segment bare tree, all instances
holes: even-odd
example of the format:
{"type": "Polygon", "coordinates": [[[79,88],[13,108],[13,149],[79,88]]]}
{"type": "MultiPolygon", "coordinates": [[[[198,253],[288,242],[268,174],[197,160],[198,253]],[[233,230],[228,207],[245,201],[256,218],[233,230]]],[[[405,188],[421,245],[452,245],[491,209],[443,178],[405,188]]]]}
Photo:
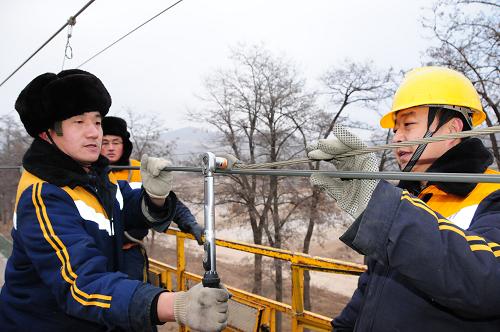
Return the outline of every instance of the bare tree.
{"type": "MultiPolygon", "coordinates": [[[[229,151],[242,161],[249,163],[256,163],[260,156],[257,148],[259,115],[262,108],[262,88],[264,84],[255,69],[256,61],[243,59],[243,66],[251,73],[242,75],[237,68],[226,71],[219,71],[205,82],[208,94],[206,101],[211,104],[211,108],[205,114],[193,114],[193,120],[202,120],[214,126],[222,135],[230,147],[229,151]]],[[[263,229],[264,223],[267,222],[267,215],[270,208],[270,199],[261,199],[262,195],[258,193],[265,185],[265,179],[254,176],[231,177],[237,186],[238,190],[231,190],[233,184],[227,184],[222,191],[225,195],[218,194],[220,204],[229,203],[237,206],[232,209],[239,212],[239,205],[247,210],[249,221],[252,229],[254,243],[262,245],[263,229]]],[[[253,292],[259,294],[262,290],[262,256],[255,256],[254,283],[253,292]]],[[[241,56],[237,53],[232,57],[238,66],[242,66],[241,56]]]]}
{"type": "MultiPolygon", "coordinates": [[[[272,162],[290,159],[303,152],[303,147],[297,139],[299,134],[297,124],[304,125],[314,110],[315,94],[306,91],[304,82],[290,63],[281,58],[272,56],[269,52],[258,47],[242,47],[233,50],[231,58],[234,64],[233,69],[216,71],[206,82],[208,96],[206,101],[210,108],[205,114],[197,114],[192,118],[201,119],[216,127],[227,142],[228,151],[244,162],[249,163],[272,162]]],[[[286,236],[290,230],[286,227],[289,222],[299,218],[299,211],[307,202],[308,191],[300,190],[300,186],[294,185],[296,179],[280,177],[231,176],[231,181],[221,190],[218,203],[233,203],[233,210],[241,215],[241,210],[246,210],[248,221],[252,228],[254,244],[263,244],[265,240],[272,246],[280,248],[285,245],[286,236]]],[[[279,301],[283,300],[281,260],[274,260],[275,278],[275,298],[279,301]]],[[[257,255],[254,262],[255,271],[253,292],[262,293],[262,257],[257,255]]]]}
{"type": "Polygon", "coordinates": [[[393,92],[392,85],[392,80],[393,72],[392,68],[385,70],[377,70],[372,62],[359,63],[345,60],[343,64],[337,67],[331,67],[322,78],[322,80],[327,89],[325,93],[330,96],[331,103],[335,108],[333,115],[329,122],[329,126],[325,127],[324,137],[330,134],[334,126],[348,106],[354,104],[359,104],[368,108],[376,106],[380,100],[392,96],[393,92]]]}
{"type": "MultiPolygon", "coordinates": [[[[22,164],[22,159],[32,140],[18,120],[14,116],[8,115],[4,115],[0,120],[0,137],[3,137],[0,141],[0,164],[7,166],[18,166],[22,164]]],[[[18,182],[20,177],[20,173],[18,169],[2,170],[2,174],[0,186],[0,204],[2,221],[5,225],[12,218],[18,182]]]]}
{"type": "MultiPolygon", "coordinates": [[[[286,160],[305,153],[305,147],[313,143],[309,140],[328,137],[337,121],[342,121],[360,128],[373,130],[364,123],[346,120],[341,114],[352,105],[375,107],[379,101],[392,94],[392,70],[377,71],[371,63],[359,64],[345,61],[344,67],[332,68],[324,78],[333,111],[323,111],[316,107],[316,94],[306,92],[304,83],[290,64],[279,58],[272,57],[268,52],[257,47],[249,49],[241,48],[233,51],[234,68],[227,70],[219,70],[206,81],[208,96],[205,100],[210,107],[205,114],[193,114],[193,119],[200,119],[216,127],[230,146],[228,151],[246,163],[272,162],[286,160]]],[[[231,182],[218,193],[219,203],[231,203],[233,216],[240,216],[246,211],[253,231],[254,243],[261,244],[266,240],[271,246],[280,247],[284,245],[284,237],[294,231],[287,229],[287,223],[291,220],[303,220],[308,227],[304,236],[303,251],[308,254],[315,225],[332,213],[330,205],[322,203],[325,198],[317,189],[311,188],[306,179],[294,179],[278,177],[265,178],[253,176],[231,177],[231,182]]],[[[261,292],[262,264],[261,257],[255,256],[255,281],[253,292],[261,292]]],[[[281,263],[275,261],[276,299],[282,300],[281,280],[281,263]]],[[[306,272],[305,279],[305,306],[310,309],[309,289],[310,279],[306,272]]],[[[319,169],[319,163],[309,163],[309,169],[319,169]]]]}
{"type": "MultiPolygon", "coordinates": [[[[431,19],[423,18],[423,25],[431,31],[434,38],[438,41],[438,45],[428,49],[427,54],[430,64],[444,65],[462,72],[472,81],[480,96],[487,115],[486,122],[488,126],[499,123],[500,117],[499,103],[500,99],[500,71],[499,67],[500,61],[499,57],[500,53],[500,16],[498,12],[500,5],[497,1],[450,0],[438,0],[432,8],[431,19]]],[[[497,162],[497,165],[500,169],[500,156],[497,139],[494,134],[490,135],[492,150],[497,162]]]]}

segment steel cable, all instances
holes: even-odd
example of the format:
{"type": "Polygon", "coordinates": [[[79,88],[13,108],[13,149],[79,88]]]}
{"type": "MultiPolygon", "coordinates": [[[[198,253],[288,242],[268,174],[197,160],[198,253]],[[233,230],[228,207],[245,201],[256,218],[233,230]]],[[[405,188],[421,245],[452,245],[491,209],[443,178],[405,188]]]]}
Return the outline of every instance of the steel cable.
{"type": "Polygon", "coordinates": [[[76,18],[88,7],[96,0],[91,0],[74,15],[70,17],[64,25],[60,28],[44,43],[30,56],[19,66],[1,83],[0,82],[0,87],[5,83],[18,71],[31,59],[44,47],[54,38],[65,28],[69,25],[74,25],[76,21],[76,18]]]}
{"type": "MultiPolygon", "coordinates": [[[[281,176],[308,177],[313,174],[319,173],[343,179],[374,179],[397,180],[424,181],[450,182],[469,183],[500,183],[500,176],[493,174],[461,173],[436,173],[418,172],[404,173],[399,171],[385,172],[338,171],[318,170],[261,169],[243,169],[221,170],[216,169],[214,173],[222,175],[247,175],[270,176],[281,176]]],[[[164,171],[183,172],[189,172],[202,173],[202,167],[196,167],[170,166],[163,169],[164,171]]],[[[111,166],[112,169],[118,169],[139,170],[140,166],[111,166]]]]}
{"type": "MultiPolygon", "coordinates": [[[[397,172],[369,172],[347,171],[305,170],[285,170],[269,169],[269,167],[277,167],[304,163],[312,161],[309,158],[300,159],[270,163],[264,163],[247,165],[236,164],[232,170],[216,170],[215,173],[223,175],[249,175],[272,176],[291,176],[308,177],[315,173],[319,173],[343,179],[375,179],[398,180],[425,181],[453,182],[470,183],[500,183],[500,176],[493,174],[457,173],[439,173],[413,172],[409,173],[397,172]]],[[[424,143],[441,141],[449,139],[470,137],[495,133],[500,132],[500,126],[494,126],[485,128],[422,139],[369,147],[352,151],[338,156],[339,158],[374,152],[401,147],[412,146],[424,143]]],[[[171,166],[163,169],[165,171],[202,173],[202,167],[180,166],[171,166]]],[[[139,166],[111,166],[111,169],[141,170],[139,166]]],[[[0,166],[0,170],[13,169],[19,169],[19,166],[0,166]]]]}
{"type": "Polygon", "coordinates": [[[112,43],[82,63],[77,67],[75,68],[79,68],[81,67],[95,58],[116,44],[134,32],[159,16],[178,4],[184,0],[178,0],[178,1],[171,5],[152,17],[141,24],[112,43]]]}
{"type": "MultiPolygon", "coordinates": [[[[494,134],[500,132],[500,126],[490,126],[492,127],[482,128],[472,130],[448,134],[432,137],[386,144],[384,145],[372,146],[361,149],[355,150],[336,156],[339,159],[364,154],[403,147],[413,146],[423,144],[435,142],[452,139],[471,137],[490,134],[494,134]]],[[[311,162],[313,160],[306,158],[302,158],[300,159],[295,159],[284,161],[250,164],[243,164],[237,163],[232,167],[236,169],[257,169],[264,168],[279,167],[300,164],[311,162]]]]}

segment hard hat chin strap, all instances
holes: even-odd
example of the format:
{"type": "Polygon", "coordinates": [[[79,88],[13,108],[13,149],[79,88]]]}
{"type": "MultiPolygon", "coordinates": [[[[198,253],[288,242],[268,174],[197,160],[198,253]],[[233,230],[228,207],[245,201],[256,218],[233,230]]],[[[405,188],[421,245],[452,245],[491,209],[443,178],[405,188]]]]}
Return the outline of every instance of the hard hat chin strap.
{"type": "MultiPolygon", "coordinates": [[[[427,145],[427,143],[418,145],[416,150],[413,154],[410,160],[406,165],[402,171],[405,172],[411,172],[411,171],[420,157],[424,151],[427,145]]],[[[427,130],[426,134],[422,137],[424,138],[428,138],[433,136],[434,132],[427,130]]]]}
{"type": "MultiPolygon", "coordinates": [[[[429,109],[428,116],[427,129],[425,134],[422,138],[427,138],[432,137],[437,130],[449,120],[443,117],[440,117],[438,124],[435,130],[433,131],[430,130],[430,127],[434,121],[435,118],[441,108],[437,107],[430,106],[429,109]]],[[[402,171],[405,172],[411,172],[411,171],[421,156],[425,149],[427,145],[427,143],[423,144],[419,144],[412,156],[410,160],[407,164],[402,171]]]]}

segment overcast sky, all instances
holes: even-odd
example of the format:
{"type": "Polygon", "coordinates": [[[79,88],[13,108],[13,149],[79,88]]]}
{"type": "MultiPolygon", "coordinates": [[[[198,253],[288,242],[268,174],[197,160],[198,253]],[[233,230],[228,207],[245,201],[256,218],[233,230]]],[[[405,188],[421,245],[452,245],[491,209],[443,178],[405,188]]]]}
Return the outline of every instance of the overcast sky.
{"type": "MultiPolygon", "coordinates": [[[[185,116],[188,110],[202,107],[196,95],[203,95],[203,79],[219,68],[227,67],[230,48],[242,42],[248,45],[263,44],[274,54],[286,57],[295,63],[312,87],[331,65],[339,64],[346,58],[359,61],[372,60],[381,68],[392,66],[398,69],[408,69],[422,64],[422,54],[429,45],[428,33],[421,27],[420,18],[424,13],[423,8],[429,8],[434,0],[389,0],[383,1],[371,0],[312,0],[308,1],[278,0],[185,0],[82,67],[99,76],[114,98],[111,113],[118,114],[128,107],[139,113],[154,112],[161,114],[168,128],[175,129],[191,125],[185,116]]],[[[6,77],[85,4],[88,0],[2,0],[0,7],[0,82],[6,77]]],[[[103,48],[176,1],[96,0],[77,20],[71,40],[73,60],[66,60],[65,69],[76,67],[103,48]]],[[[57,72],[61,70],[67,34],[65,29],[0,89],[0,114],[11,113],[16,98],[22,88],[36,75],[46,72],[57,72]]]]}

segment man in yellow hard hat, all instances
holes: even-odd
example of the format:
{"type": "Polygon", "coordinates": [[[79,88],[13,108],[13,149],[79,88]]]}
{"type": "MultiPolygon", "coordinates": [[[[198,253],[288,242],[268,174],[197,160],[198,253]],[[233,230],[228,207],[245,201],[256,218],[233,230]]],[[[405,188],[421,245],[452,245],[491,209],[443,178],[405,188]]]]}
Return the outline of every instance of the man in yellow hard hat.
{"type": "MultiPolygon", "coordinates": [[[[345,309],[331,323],[336,331],[500,331],[500,184],[480,183],[456,183],[433,181],[401,181],[397,188],[383,180],[342,180],[322,174],[313,174],[310,182],[322,189],[337,201],[337,205],[356,219],[340,239],[367,258],[368,270],[360,277],[358,287],[345,309]]],[[[381,126],[394,129],[394,141],[398,142],[464,131],[482,123],[485,118],[478,94],[469,80],[459,72],[441,67],[424,67],[408,72],[395,95],[392,110],[381,119],[381,126]]],[[[478,138],[454,139],[395,150],[396,159],[402,171],[423,172],[482,173],[499,174],[487,168],[494,159],[478,138]]],[[[345,158],[336,158],[341,154],[366,147],[362,141],[342,127],[335,127],[335,138],[323,140],[310,149],[308,156],[315,160],[330,160],[340,171],[378,171],[377,159],[373,153],[345,158]]]]}
{"type": "MultiPolygon", "coordinates": [[[[394,98],[392,110],[381,119],[380,123],[383,128],[393,128],[395,142],[432,136],[439,131],[446,133],[445,128],[440,128],[450,120],[455,119],[450,125],[462,127],[456,131],[467,130],[482,123],[486,116],[482,109],[478,94],[468,79],[460,73],[446,68],[432,67],[423,67],[409,73],[399,88],[394,98]],[[419,124],[427,121],[427,126],[414,126],[415,120],[420,120],[419,124]],[[425,133],[421,132],[425,127],[425,133]],[[398,118],[400,123],[396,124],[398,118]]],[[[413,149],[402,149],[396,152],[396,158],[403,171],[411,171],[415,166],[415,171],[424,171],[432,164],[433,160],[443,154],[448,148],[449,144],[457,144],[459,140],[435,143],[428,146],[422,145],[413,149]]]]}

